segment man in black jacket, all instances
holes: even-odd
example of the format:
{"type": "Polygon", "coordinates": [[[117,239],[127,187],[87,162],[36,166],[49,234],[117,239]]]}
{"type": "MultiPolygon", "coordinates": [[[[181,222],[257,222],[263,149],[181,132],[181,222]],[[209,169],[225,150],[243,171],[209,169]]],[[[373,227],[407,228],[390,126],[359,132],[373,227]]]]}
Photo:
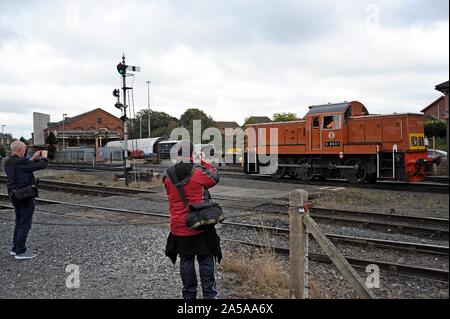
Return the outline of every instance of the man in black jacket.
{"type": "Polygon", "coordinates": [[[33,172],[39,170],[46,168],[48,164],[48,159],[43,157],[41,151],[34,153],[32,157],[26,157],[26,145],[20,141],[14,141],[11,145],[12,156],[7,159],[5,163],[5,170],[8,177],[8,181],[7,188],[13,205],[15,210],[15,224],[12,249],[10,254],[15,256],[16,259],[21,260],[31,259],[36,256],[27,251],[26,242],[32,222],[32,218],[35,207],[35,198],[33,197],[20,201],[12,195],[13,191],[32,185],[36,182],[33,172]]]}

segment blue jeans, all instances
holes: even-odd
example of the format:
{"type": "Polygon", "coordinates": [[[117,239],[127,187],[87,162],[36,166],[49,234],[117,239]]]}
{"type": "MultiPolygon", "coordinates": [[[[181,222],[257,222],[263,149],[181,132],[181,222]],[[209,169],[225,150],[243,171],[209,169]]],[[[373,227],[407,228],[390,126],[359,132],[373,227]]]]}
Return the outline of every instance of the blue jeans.
{"type": "Polygon", "coordinates": [[[13,242],[12,251],[18,254],[22,254],[26,252],[26,242],[32,223],[32,218],[35,208],[35,199],[33,198],[23,202],[19,202],[13,201],[13,205],[15,210],[15,224],[13,242]]]}
{"type": "MultiPolygon", "coordinates": [[[[197,256],[199,267],[203,296],[204,299],[215,299],[219,291],[216,290],[215,271],[216,264],[214,256],[211,255],[207,256],[197,256]]],[[[195,256],[180,256],[180,272],[183,285],[182,293],[184,299],[196,299],[197,293],[197,287],[198,283],[195,268],[195,256]]]]}

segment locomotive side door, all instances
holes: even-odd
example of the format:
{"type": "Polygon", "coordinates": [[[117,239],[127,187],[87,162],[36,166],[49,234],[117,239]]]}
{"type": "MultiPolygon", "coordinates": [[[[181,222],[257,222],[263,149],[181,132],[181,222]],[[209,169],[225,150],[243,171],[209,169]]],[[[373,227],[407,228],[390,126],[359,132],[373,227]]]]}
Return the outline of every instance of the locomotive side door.
{"type": "Polygon", "coordinates": [[[321,117],[319,116],[315,116],[312,118],[311,125],[311,139],[310,143],[312,151],[313,150],[320,150],[322,149],[321,136],[321,127],[320,123],[321,121],[321,117]]]}

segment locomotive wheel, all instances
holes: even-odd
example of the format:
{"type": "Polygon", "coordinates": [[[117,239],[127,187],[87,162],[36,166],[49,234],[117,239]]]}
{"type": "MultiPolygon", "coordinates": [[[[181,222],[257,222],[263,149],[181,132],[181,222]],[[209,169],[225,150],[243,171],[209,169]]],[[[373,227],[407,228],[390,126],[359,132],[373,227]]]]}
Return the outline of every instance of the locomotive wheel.
{"type": "Polygon", "coordinates": [[[344,175],[347,180],[351,183],[353,184],[357,184],[361,183],[365,181],[367,177],[367,167],[365,162],[361,160],[356,158],[348,159],[345,163],[346,166],[356,166],[356,168],[352,169],[347,169],[344,171],[344,175]]]}
{"type": "MultiPolygon", "coordinates": [[[[294,179],[297,178],[297,168],[289,167],[285,170],[286,175],[290,176],[289,177],[294,179]]],[[[289,164],[296,164],[295,159],[288,159],[287,162],[289,164]]]]}
{"type": "MultiPolygon", "coordinates": [[[[271,175],[272,179],[277,180],[282,179],[284,177],[286,169],[285,167],[279,167],[279,165],[277,171],[273,174],[271,175]]],[[[279,164],[285,164],[285,163],[282,159],[281,161],[280,159],[279,164]]]]}
{"type": "Polygon", "coordinates": [[[312,180],[314,176],[310,161],[307,159],[301,159],[298,163],[298,165],[304,166],[302,167],[297,168],[297,177],[301,180],[306,182],[312,180]]]}

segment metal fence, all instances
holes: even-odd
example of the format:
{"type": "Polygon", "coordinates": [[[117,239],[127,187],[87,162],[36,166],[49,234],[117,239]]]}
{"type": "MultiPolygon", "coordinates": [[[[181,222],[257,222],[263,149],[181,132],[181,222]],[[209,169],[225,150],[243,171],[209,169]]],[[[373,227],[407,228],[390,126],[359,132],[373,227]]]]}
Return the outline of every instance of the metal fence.
{"type": "MultiPolygon", "coordinates": [[[[95,148],[71,148],[56,152],[54,160],[60,162],[92,162],[95,157],[95,148]]],[[[105,161],[123,161],[123,151],[121,147],[102,147],[98,149],[99,155],[100,160],[105,161]]]]}

